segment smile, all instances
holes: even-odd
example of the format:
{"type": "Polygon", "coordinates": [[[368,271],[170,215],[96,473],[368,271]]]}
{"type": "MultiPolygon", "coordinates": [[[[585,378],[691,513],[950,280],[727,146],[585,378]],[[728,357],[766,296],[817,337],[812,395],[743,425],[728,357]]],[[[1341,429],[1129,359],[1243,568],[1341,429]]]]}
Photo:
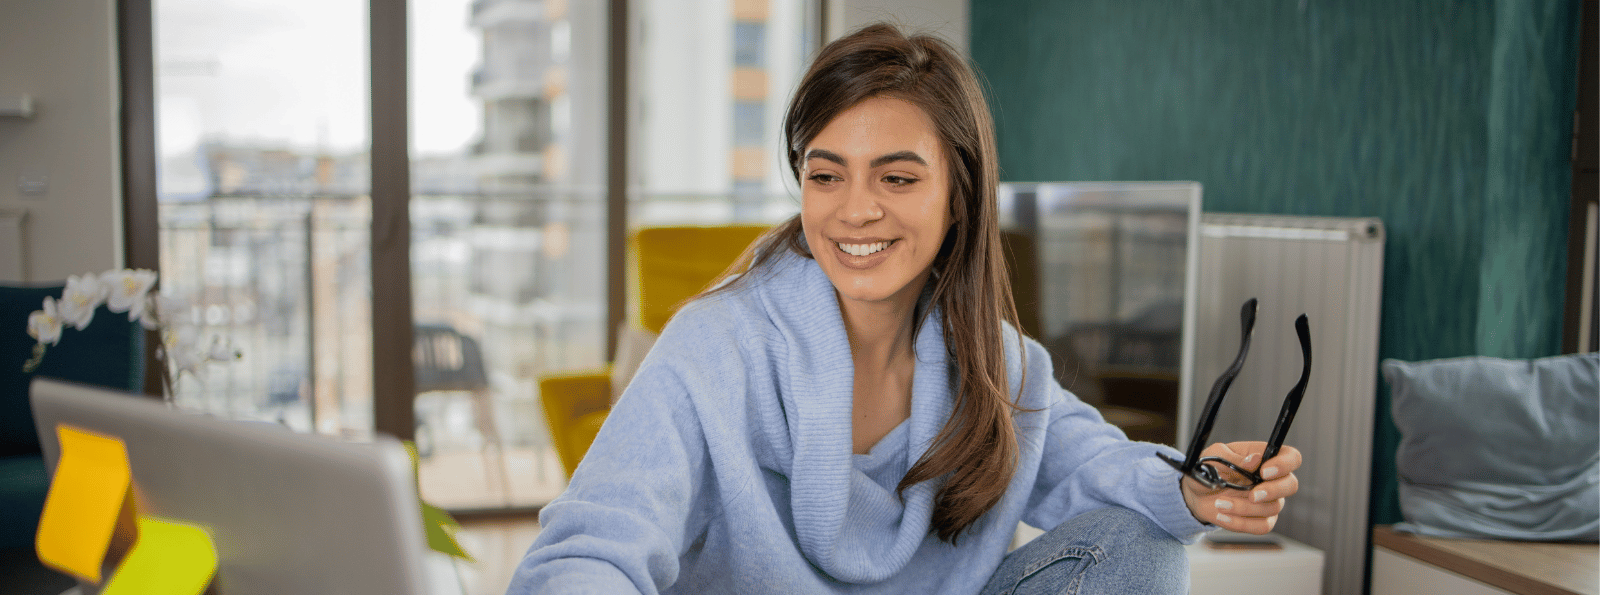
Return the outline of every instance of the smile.
{"type": "Polygon", "coordinates": [[[884,250],[894,242],[893,240],[864,244],[852,244],[836,243],[840,250],[854,256],[866,256],[884,250]]]}

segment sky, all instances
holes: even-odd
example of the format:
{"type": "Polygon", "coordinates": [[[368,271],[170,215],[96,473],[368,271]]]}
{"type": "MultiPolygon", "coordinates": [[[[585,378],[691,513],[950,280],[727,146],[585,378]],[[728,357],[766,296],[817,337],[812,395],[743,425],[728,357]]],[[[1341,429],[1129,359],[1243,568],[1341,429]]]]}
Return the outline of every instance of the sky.
{"type": "MultiPolygon", "coordinates": [[[[367,2],[360,0],[155,0],[159,144],[164,157],[189,153],[204,138],[221,138],[231,142],[341,153],[365,151],[369,136],[367,2]]],[[[479,60],[481,46],[477,33],[468,26],[471,0],[412,0],[411,96],[413,155],[457,154],[476,140],[481,124],[481,107],[470,97],[469,76],[479,60]]]]}

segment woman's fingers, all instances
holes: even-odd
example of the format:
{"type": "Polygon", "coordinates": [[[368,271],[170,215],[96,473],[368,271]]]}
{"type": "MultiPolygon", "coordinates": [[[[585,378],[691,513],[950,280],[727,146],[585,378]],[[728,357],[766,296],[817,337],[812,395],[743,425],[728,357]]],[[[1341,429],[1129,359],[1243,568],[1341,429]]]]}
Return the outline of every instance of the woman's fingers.
{"type": "Polygon", "coordinates": [[[1300,451],[1291,446],[1286,445],[1281,448],[1279,453],[1270,460],[1266,461],[1260,468],[1260,474],[1264,479],[1271,480],[1292,473],[1301,466],[1302,460],[1300,451]]]}
{"type": "Polygon", "coordinates": [[[1247,518],[1233,517],[1223,514],[1213,524],[1225,529],[1241,533],[1261,535],[1271,532],[1275,526],[1279,517],[1275,515],[1263,518],[1247,518]]]}
{"type": "Polygon", "coordinates": [[[1196,518],[1204,522],[1235,531],[1260,534],[1271,530],[1284,507],[1285,501],[1280,499],[1264,503],[1253,503],[1239,491],[1227,490],[1218,495],[1200,499],[1193,508],[1196,518]]]}
{"type": "Polygon", "coordinates": [[[1284,499],[1298,492],[1298,477],[1292,473],[1272,480],[1266,481],[1253,487],[1249,492],[1248,496],[1251,501],[1258,503],[1284,499]]]}
{"type": "MultiPolygon", "coordinates": [[[[1264,445],[1260,448],[1255,448],[1253,453],[1248,447],[1249,443],[1236,443],[1230,444],[1214,443],[1201,452],[1202,458],[1216,457],[1230,462],[1242,469],[1254,469],[1260,464],[1260,453],[1264,445]]],[[[1226,466],[1203,463],[1212,466],[1225,481],[1237,484],[1246,480],[1240,475],[1226,466]]]]}
{"type": "Polygon", "coordinates": [[[1219,512],[1231,516],[1243,518],[1263,518],[1280,514],[1286,501],[1280,499],[1257,503],[1241,497],[1230,494],[1218,495],[1213,502],[1214,508],[1219,512]]]}
{"type": "MultiPolygon", "coordinates": [[[[1203,451],[1202,456],[1217,457],[1230,462],[1242,469],[1257,471],[1263,481],[1247,490],[1207,489],[1191,479],[1184,480],[1185,500],[1197,519],[1237,532],[1263,534],[1274,528],[1288,497],[1298,492],[1298,480],[1294,473],[1302,463],[1300,451],[1285,445],[1273,459],[1262,462],[1261,457],[1267,445],[1263,442],[1213,443],[1203,451]]],[[[1232,483],[1248,485],[1249,481],[1223,466],[1216,466],[1221,476],[1232,483]]]]}

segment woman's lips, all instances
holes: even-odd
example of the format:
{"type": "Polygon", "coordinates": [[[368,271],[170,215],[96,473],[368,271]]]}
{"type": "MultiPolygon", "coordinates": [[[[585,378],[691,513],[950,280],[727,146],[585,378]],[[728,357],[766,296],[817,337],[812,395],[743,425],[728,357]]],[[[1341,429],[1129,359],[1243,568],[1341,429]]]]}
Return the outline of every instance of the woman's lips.
{"type": "Polygon", "coordinates": [[[879,264],[888,258],[898,248],[898,240],[848,238],[848,239],[832,241],[836,248],[833,252],[840,264],[846,267],[856,269],[869,269],[879,264]]]}

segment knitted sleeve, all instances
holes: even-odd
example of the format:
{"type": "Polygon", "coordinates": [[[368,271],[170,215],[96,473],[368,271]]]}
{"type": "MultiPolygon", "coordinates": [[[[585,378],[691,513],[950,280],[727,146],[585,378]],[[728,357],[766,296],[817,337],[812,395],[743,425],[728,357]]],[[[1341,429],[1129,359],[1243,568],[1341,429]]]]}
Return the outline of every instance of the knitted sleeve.
{"type": "Polygon", "coordinates": [[[515,572],[508,594],[604,593],[657,593],[678,581],[680,557],[705,530],[713,488],[711,458],[694,393],[714,390],[737,391],[739,356],[730,337],[736,333],[726,324],[689,324],[677,319],[670,323],[609,415],[564,493],[540,512],[541,532],[515,572]]]}
{"type": "Polygon", "coordinates": [[[1023,519],[1027,524],[1046,530],[1092,509],[1116,505],[1145,514],[1180,541],[1191,544],[1206,527],[1192,516],[1182,498],[1178,473],[1155,456],[1158,451],[1182,457],[1168,446],[1128,440],[1120,429],[1106,422],[1098,411],[1066,390],[1050,375],[1049,354],[1033,340],[1027,340],[1028,358],[1026,390],[1034,397],[1023,401],[1043,404],[1047,421],[1038,473],[1023,519]]]}

